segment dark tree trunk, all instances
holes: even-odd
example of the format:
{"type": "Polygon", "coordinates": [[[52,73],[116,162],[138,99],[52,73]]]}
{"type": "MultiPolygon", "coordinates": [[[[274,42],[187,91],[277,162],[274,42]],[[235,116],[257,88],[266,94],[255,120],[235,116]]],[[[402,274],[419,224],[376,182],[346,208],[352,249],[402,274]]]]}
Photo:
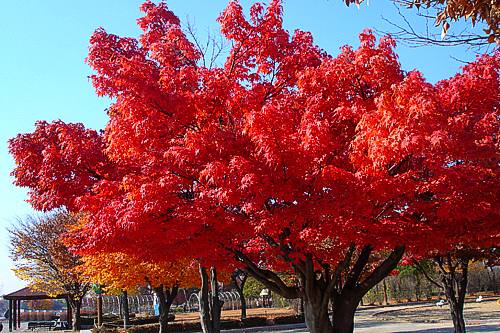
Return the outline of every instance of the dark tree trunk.
{"type": "Polygon", "coordinates": [[[455,333],[466,333],[466,327],[463,312],[468,279],[468,271],[469,259],[466,257],[460,257],[460,254],[455,260],[450,253],[446,257],[437,257],[434,259],[437,264],[440,271],[440,283],[430,280],[435,284],[439,286],[444,290],[446,298],[449,304],[453,324],[455,333]]]}
{"type": "Polygon", "coordinates": [[[160,285],[160,286],[153,288],[153,290],[158,299],[159,305],[159,322],[160,328],[159,333],[164,333],[168,332],[168,318],[171,306],[176,297],[178,293],[178,287],[176,284],[169,289],[164,286],[165,285],[160,285]]]}
{"type": "MultiPolygon", "coordinates": [[[[465,322],[463,314],[463,302],[461,305],[456,299],[452,300],[450,298],[449,302],[451,315],[455,333],[465,333],[466,329],[465,322]]],[[[446,293],[447,299],[448,297],[448,290],[446,293]]]]}
{"type": "Polygon", "coordinates": [[[82,300],[79,298],[70,298],[69,297],[68,302],[71,308],[72,318],[71,327],[73,331],[80,331],[81,327],[81,304],[82,300]]]}
{"type": "Polygon", "coordinates": [[[241,311],[241,320],[242,320],[246,319],[247,315],[247,306],[245,297],[243,291],[238,291],[239,297],[240,297],[241,311]]]}
{"type": "Polygon", "coordinates": [[[211,308],[211,312],[212,322],[213,328],[212,333],[220,333],[220,324],[221,314],[223,303],[219,298],[219,290],[217,277],[216,268],[212,266],[210,270],[211,274],[211,303],[210,301],[211,308]]]}
{"type": "Polygon", "coordinates": [[[361,250],[356,260],[348,274],[345,282],[342,288],[333,289],[333,295],[332,299],[333,305],[333,314],[332,318],[334,331],[336,333],[351,333],[354,329],[354,314],[363,296],[371,289],[382,281],[397,265],[404,253],[404,247],[396,247],[387,257],[387,258],[368,274],[367,278],[361,279],[362,273],[367,267],[372,250],[372,246],[364,246],[361,250]]]}
{"type": "Polygon", "coordinates": [[[421,278],[419,273],[417,271],[414,276],[415,276],[415,295],[417,303],[420,300],[421,296],[421,278]]]}
{"type": "Polygon", "coordinates": [[[231,278],[240,298],[241,312],[241,320],[242,320],[246,319],[247,311],[247,306],[244,294],[244,287],[248,277],[248,273],[245,271],[241,269],[236,269],[231,276],[231,278]]]}
{"type": "Polygon", "coordinates": [[[103,303],[102,294],[98,294],[97,297],[97,327],[99,328],[102,326],[103,322],[103,303]]]}
{"type": "Polygon", "coordinates": [[[128,294],[126,290],[123,290],[122,293],[122,301],[123,321],[123,326],[125,329],[129,327],[130,325],[130,315],[129,311],[128,294]]]}
{"type": "MultiPolygon", "coordinates": [[[[235,251],[237,259],[246,264],[249,273],[271,290],[286,298],[303,298],[305,319],[307,325],[311,333],[338,333],[353,332],[354,324],[354,313],[361,299],[370,289],[376,285],[394,269],[404,253],[404,247],[396,247],[387,258],[368,274],[362,274],[368,265],[372,247],[368,246],[363,247],[353,263],[356,248],[353,244],[346,252],[345,258],[335,266],[325,265],[318,261],[322,270],[316,270],[312,255],[305,255],[305,259],[293,264],[294,269],[300,283],[298,287],[286,285],[276,273],[259,267],[241,252],[235,251]],[[333,305],[333,317],[331,322],[328,313],[328,307],[330,299],[333,305]],[[361,280],[362,275],[367,276],[361,280]]],[[[284,247],[284,253],[289,247],[284,247]]]]}
{"type": "Polygon", "coordinates": [[[205,268],[200,265],[199,269],[201,278],[201,288],[199,297],[200,307],[200,316],[202,329],[204,333],[220,333],[220,320],[223,302],[219,298],[219,291],[217,279],[217,275],[215,267],[211,267],[210,272],[210,287],[211,291],[209,293],[209,278],[205,268]]]}
{"type": "Polygon", "coordinates": [[[201,279],[201,285],[199,297],[199,304],[200,320],[203,332],[206,333],[212,333],[211,330],[209,303],[209,295],[208,276],[204,267],[200,266],[199,268],[201,279]]]}
{"type": "Polygon", "coordinates": [[[354,318],[355,312],[360,301],[362,297],[355,293],[346,293],[343,297],[339,297],[335,299],[333,306],[333,313],[332,315],[334,331],[336,333],[352,333],[354,330],[354,318]]]}
{"type": "Polygon", "coordinates": [[[400,303],[402,302],[403,293],[402,290],[401,282],[398,278],[397,283],[397,291],[398,295],[397,298],[397,302],[400,303]]]}
{"type": "Polygon", "coordinates": [[[466,333],[466,328],[463,313],[468,276],[468,270],[469,258],[461,258],[460,255],[454,260],[450,252],[444,257],[435,257],[434,261],[439,270],[439,280],[436,280],[428,274],[424,268],[419,263],[415,261],[416,266],[426,279],[445,293],[445,296],[449,304],[453,324],[455,333],[466,333]],[[457,268],[462,270],[461,272],[457,272],[457,268]]]}
{"type": "Polygon", "coordinates": [[[389,303],[388,297],[387,286],[385,278],[384,278],[382,282],[383,284],[383,301],[384,305],[388,305],[389,303]]]}
{"type": "Polygon", "coordinates": [[[496,280],[496,273],[493,267],[492,266],[488,266],[487,269],[488,275],[490,279],[490,290],[494,292],[495,293],[499,292],[498,291],[496,280]]]}
{"type": "Polygon", "coordinates": [[[308,328],[311,333],[330,333],[334,332],[329,316],[328,309],[328,301],[325,301],[325,297],[328,297],[318,288],[316,288],[307,292],[306,292],[303,298],[304,310],[304,315],[306,324],[308,328]]]}

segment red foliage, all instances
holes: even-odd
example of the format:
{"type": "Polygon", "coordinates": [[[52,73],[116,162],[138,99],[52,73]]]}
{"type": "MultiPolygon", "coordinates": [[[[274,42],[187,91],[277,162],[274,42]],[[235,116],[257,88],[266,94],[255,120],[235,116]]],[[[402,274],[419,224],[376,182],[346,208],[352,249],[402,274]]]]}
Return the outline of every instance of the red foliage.
{"type": "Polygon", "coordinates": [[[377,43],[371,31],[361,33],[359,48],[343,47],[338,56],[332,57],[314,45],[311,34],[296,30],[292,35],[282,27],[282,2],[275,0],[266,8],[256,3],[246,20],[239,4],[233,0],[219,18],[222,32],[234,45],[222,67],[207,68],[200,65],[201,54],[181,29],[179,19],[162,4],[147,2],[141,7],[146,15],[138,21],[143,33],[138,39],[117,37],[100,28],[92,35],[88,62],[97,73],[91,77],[98,94],[116,99],[109,112],[109,121],[102,136],[79,125],[38,123],[34,133],[18,136],[9,143],[18,166],[14,172],[18,185],[30,188],[30,199],[36,208],[48,209],[60,206],[88,212],[91,220],[75,239],[78,250],[89,253],[100,250],[138,254],[146,260],[177,256],[227,261],[227,249],[236,249],[276,267],[288,264],[281,255],[301,259],[306,253],[325,263],[338,263],[338,256],[352,241],[359,245],[372,244],[378,251],[404,244],[416,252],[445,249],[460,244],[473,246],[498,243],[498,162],[494,154],[498,148],[498,55],[482,57],[454,77],[432,86],[417,72],[403,73],[397,60],[392,39],[386,36],[377,43]]]}

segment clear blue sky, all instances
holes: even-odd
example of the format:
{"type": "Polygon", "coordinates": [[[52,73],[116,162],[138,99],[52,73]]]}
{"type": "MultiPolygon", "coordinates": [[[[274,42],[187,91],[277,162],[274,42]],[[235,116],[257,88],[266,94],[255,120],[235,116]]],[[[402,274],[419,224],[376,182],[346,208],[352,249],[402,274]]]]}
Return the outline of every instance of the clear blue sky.
{"type": "MultiPolygon", "coordinates": [[[[26,191],[13,186],[10,173],[14,164],[7,151],[7,140],[18,133],[32,131],[34,122],[39,119],[48,120],[61,119],[68,122],[83,122],[87,127],[102,128],[106,122],[105,109],[109,102],[96,96],[87,78],[91,71],[84,62],[87,51],[89,37],[95,29],[101,26],[110,32],[121,35],[135,36],[139,33],[134,20],[140,16],[139,7],[143,0],[96,0],[74,1],[49,0],[2,1],[0,13],[0,31],[2,39],[0,54],[0,282],[0,295],[25,285],[11,273],[11,263],[8,258],[8,239],[5,228],[31,212],[29,205],[25,203],[26,191]]],[[[392,3],[387,0],[371,0],[368,6],[364,3],[359,10],[355,6],[345,7],[342,0],[287,0],[285,4],[285,25],[290,31],[298,28],[312,32],[317,44],[331,54],[336,54],[340,46],[346,44],[356,44],[358,32],[367,27],[387,31],[391,28],[382,20],[381,16],[401,22],[392,3]]],[[[416,68],[422,71],[431,83],[450,76],[462,65],[450,56],[467,61],[475,55],[464,47],[442,48],[437,47],[413,48],[399,46],[398,51],[403,68],[409,70],[416,68]]],[[[194,22],[201,36],[208,28],[217,29],[216,18],[228,2],[223,0],[169,0],[168,4],[182,20],[194,22]]],[[[415,12],[407,11],[406,13],[411,20],[415,19],[415,12]]],[[[246,8],[251,1],[242,1],[246,8]]]]}

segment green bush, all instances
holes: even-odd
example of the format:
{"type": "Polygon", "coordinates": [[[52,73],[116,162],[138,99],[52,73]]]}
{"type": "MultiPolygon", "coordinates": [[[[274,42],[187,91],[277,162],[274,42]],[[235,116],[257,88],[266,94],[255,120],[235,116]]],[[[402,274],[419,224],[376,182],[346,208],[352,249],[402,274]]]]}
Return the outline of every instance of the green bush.
{"type": "Polygon", "coordinates": [[[252,327],[265,326],[269,323],[267,323],[267,318],[265,317],[248,317],[242,321],[243,325],[243,327],[252,327]]]}
{"type": "MultiPolygon", "coordinates": [[[[300,315],[294,315],[292,316],[283,316],[274,318],[274,320],[269,320],[264,317],[249,317],[242,321],[238,320],[225,320],[221,321],[221,329],[225,330],[230,329],[245,328],[263,326],[275,324],[276,325],[284,324],[303,323],[304,321],[304,317],[300,315]]],[[[92,333],[157,333],[159,330],[159,324],[156,322],[151,324],[142,324],[131,327],[127,329],[119,328],[111,328],[93,329],[92,333]]],[[[186,332],[201,331],[201,324],[198,322],[182,322],[178,323],[169,323],[168,331],[172,332],[186,332]]]]}
{"type": "Polygon", "coordinates": [[[300,323],[304,323],[305,320],[303,315],[291,315],[289,316],[283,316],[275,317],[273,320],[273,324],[276,325],[291,324],[300,323]]]}

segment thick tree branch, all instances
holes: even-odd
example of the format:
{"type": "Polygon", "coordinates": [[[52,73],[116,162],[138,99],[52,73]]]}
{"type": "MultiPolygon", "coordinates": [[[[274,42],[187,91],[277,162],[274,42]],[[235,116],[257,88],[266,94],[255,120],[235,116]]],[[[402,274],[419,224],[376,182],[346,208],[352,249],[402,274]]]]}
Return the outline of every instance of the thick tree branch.
{"type": "Polygon", "coordinates": [[[259,267],[250,259],[244,254],[240,251],[236,250],[232,250],[236,257],[236,259],[245,264],[248,272],[267,287],[273,291],[277,293],[286,298],[291,299],[298,298],[299,296],[298,288],[294,287],[287,286],[281,279],[277,274],[269,270],[263,269],[259,267]]]}
{"type": "Polygon", "coordinates": [[[368,262],[371,253],[374,247],[367,245],[362,248],[362,250],[355,263],[347,278],[345,283],[345,287],[350,289],[355,288],[358,280],[362,273],[364,268],[368,262]]]}
{"type": "Polygon", "coordinates": [[[414,266],[422,273],[427,280],[439,288],[442,289],[445,287],[432,278],[430,276],[426,271],[421,265],[419,262],[414,259],[411,260],[414,262],[414,266]]]}
{"type": "Polygon", "coordinates": [[[396,267],[398,263],[401,259],[403,255],[405,250],[405,246],[397,246],[391,253],[364,281],[360,283],[359,288],[363,295],[365,293],[384,278],[396,267]]]}

